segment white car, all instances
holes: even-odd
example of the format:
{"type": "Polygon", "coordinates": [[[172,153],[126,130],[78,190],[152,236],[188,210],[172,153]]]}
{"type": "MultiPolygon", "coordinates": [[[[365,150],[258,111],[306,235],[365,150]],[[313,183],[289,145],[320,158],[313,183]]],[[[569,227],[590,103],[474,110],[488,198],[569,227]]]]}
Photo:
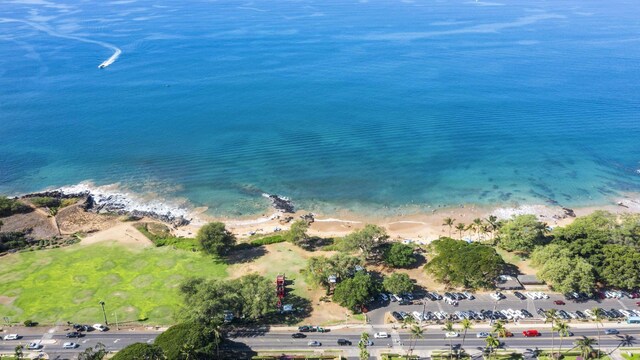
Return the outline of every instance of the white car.
{"type": "Polygon", "coordinates": [[[502,299],[502,294],[498,292],[494,293],[493,293],[489,296],[496,301],[498,301],[502,299]]]}
{"type": "Polygon", "coordinates": [[[379,295],[382,301],[388,301],[389,299],[387,295],[383,293],[379,293],[381,294],[379,295]]]}
{"type": "Polygon", "coordinates": [[[469,300],[473,300],[475,299],[474,295],[468,292],[464,292],[463,295],[469,300]]]}
{"type": "Polygon", "coordinates": [[[26,349],[31,350],[37,350],[43,347],[42,346],[39,342],[30,342],[26,347],[26,349]]]}
{"type": "Polygon", "coordinates": [[[479,338],[487,338],[490,334],[487,332],[480,332],[476,334],[476,337],[479,338]]]}
{"type": "Polygon", "coordinates": [[[17,334],[9,334],[4,336],[4,340],[16,340],[20,338],[21,337],[17,334]]]}
{"type": "Polygon", "coordinates": [[[98,324],[94,324],[92,327],[96,330],[103,332],[108,330],[108,327],[104,326],[106,325],[98,324]]]}
{"type": "Polygon", "coordinates": [[[64,348],[62,349],[75,349],[79,345],[73,342],[65,342],[62,347],[64,348]]]}
{"type": "Polygon", "coordinates": [[[455,332],[447,332],[445,335],[446,338],[452,338],[459,337],[459,333],[455,332]]]}
{"type": "Polygon", "coordinates": [[[389,334],[385,332],[377,332],[374,334],[374,338],[378,339],[383,338],[388,338],[389,336],[389,334]]]}

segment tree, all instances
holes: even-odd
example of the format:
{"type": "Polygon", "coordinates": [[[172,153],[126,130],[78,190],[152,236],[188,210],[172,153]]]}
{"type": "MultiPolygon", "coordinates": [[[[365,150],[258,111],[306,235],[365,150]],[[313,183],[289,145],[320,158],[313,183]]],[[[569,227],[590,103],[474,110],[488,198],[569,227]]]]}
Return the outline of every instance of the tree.
{"type": "Polygon", "coordinates": [[[14,350],[14,358],[17,360],[22,360],[24,355],[23,352],[23,345],[17,345],[14,350]]]}
{"type": "Polygon", "coordinates": [[[387,249],[384,254],[384,260],[386,264],[392,267],[397,268],[405,268],[409,267],[414,264],[417,260],[414,254],[413,249],[411,246],[396,242],[392,244],[387,249]]]}
{"type": "Polygon", "coordinates": [[[308,222],[304,220],[300,219],[293,222],[291,226],[289,231],[284,236],[286,240],[295,244],[299,246],[303,246],[309,238],[307,232],[310,226],[308,222]]]}
{"type": "Polygon", "coordinates": [[[463,232],[466,231],[467,228],[465,224],[463,223],[458,223],[455,227],[459,232],[459,237],[461,240],[463,236],[463,232]]]}
{"type": "Polygon", "coordinates": [[[4,196],[0,196],[0,217],[7,217],[16,214],[29,212],[33,210],[32,208],[24,204],[16,199],[10,199],[4,196]]]}
{"type": "Polygon", "coordinates": [[[592,293],[595,282],[595,279],[593,267],[585,260],[578,257],[575,258],[561,257],[545,263],[540,271],[538,272],[538,276],[549,284],[557,291],[563,293],[567,293],[575,291],[579,292],[592,293]]]}
{"type": "Polygon", "coordinates": [[[359,272],[352,278],[344,280],[337,284],[333,296],[333,300],[345,308],[353,310],[367,303],[371,297],[375,295],[377,291],[376,286],[370,274],[359,272]]]}
{"type": "Polygon", "coordinates": [[[500,228],[499,233],[498,245],[505,250],[519,253],[528,254],[533,250],[535,246],[546,244],[546,224],[539,222],[535,215],[521,215],[515,217],[508,221],[500,228]]]}
{"type": "Polygon", "coordinates": [[[166,359],[163,350],[159,346],[143,343],[135,343],[128,346],[117,352],[117,354],[111,360],[127,360],[131,359],[142,360],[162,360],[166,359]]]}
{"type": "Polygon", "coordinates": [[[184,360],[203,360],[211,358],[211,354],[215,351],[222,340],[219,332],[211,326],[206,326],[196,323],[182,323],[170,327],[155,339],[154,344],[161,348],[167,359],[184,360]]]}
{"type": "Polygon", "coordinates": [[[104,359],[107,354],[106,348],[102,343],[98,342],[93,348],[89,347],[78,355],[78,360],[100,360],[104,359]]]}
{"type": "Polygon", "coordinates": [[[239,293],[241,298],[241,309],[238,314],[246,319],[254,321],[274,311],[276,308],[278,300],[276,292],[274,290],[274,286],[272,281],[264,277],[257,274],[250,274],[244,276],[233,282],[235,287],[239,293]]]}
{"type": "Polygon", "coordinates": [[[477,243],[469,243],[448,238],[441,238],[432,242],[429,249],[432,255],[430,260],[425,267],[426,271],[433,275],[435,279],[446,284],[454,286],[461,286],[469,289],[486,288],[493,288],[495,279],[501,274],[505,263],[495,249],[489,246],[477,243]]]}
{"type": "Polygon", "coordinates": [[[367,349],[368,344],[369,340],[369,335],[366,331],[361,334],[361,338],[358,344],[358,346],[360,350],[359,356],[360,360],[368,360],[370,356],[370,355],[367,349]]]}
{"type": "Polygon", "coordinates": [[[560,337],[560,342],[558,354],[558,358],[561,356],[562,352],[562,348],[563,340],[564,338],[569,336],[569,331],[570,327],[567,322],[559,321],[558,321],[554,327],[553,326],[552,331],[556,331],[560,337]]]}
{"type": "Polygon", "coordinates": [[[328,277],[333,275],[342,280],[346,279],[354,275],[357,267],[363,266],[364,262],[362,258],[350,256],[342,253],[339,253],[329,258],[322,256],[309,258],[305,271],[307,277],[309,282],[327,288],[329,287],[328,277]]]}
{"type": "Polygon", "coordinates": [[[600,353],[600,338],[601,336],[600,331],[600,327],[602,320],[603,316],[602,311],[599,307],[596,307],[592,309],[592,310],[593,317],[596,324],[598,336],[598,341],[597,339],[598,347],[598,356],[600,353]]]}
{"type": "Polygon", "coordinates": [[[409,293],[413,292],[414,285],[413,282],[407,274],[403,273],[394,273],[384,278],[383,283],[383,288],[388,292],[394,294],[398,294],[409,293]]]}
{"type": "Polygon", "coordinates": [[[598,272],[602,280],[608,285],[615,288],[632,289],[640,286],[640,253],[634,251],[628,246],[613,244],[603,246],[603,262],[598,272]]]}
{"type": "Polygon", "coordinates": [[[485,338],[485,342],[487,347],[489,350],[489,360],[490,360],[491,356],[500,345],[500,343],[499,339],[493,336],[493,334],[491,334],[485,338]]]}
{"type": "Polygon", "coordinates": [[[449,236],[451,239],[451,234],[452,228],[456,220],[450,217],[446,217],[448,218],[443,219],[443,226],[448,226],[449,228],[449,236]]]}
{"type": "Polygon", "coordinates": [[[424,332],[422,328],[416,325],[415,325],[411,327],[410,335],[411,333],[410,341],[410,345],[409,354],[412,355],[414,349],[417,341],[417,339],[422,339],[424,334],[424,332]]]}
{"type": "Polygon", "coordinates": [[[461,327],[464,332],[463,331],[462,348],[464,349],[465,340],[466,340],[467,331],[471,329],[472,327],[472,323],[469,319],[465,318],[460,322],[461,327]]]}
{"type": "Polygon", "coordinates": [[[417,323],[414,317],[410,316],[407,316],[403,318],[401,327],[404,329],[417,323]]]}
{"type": "Polygon", "coordinates": [[[555,323],[558,317],[557,316],[557,310],[555,309],[550,309],[546,311],[545,312],[545,323],[551,323],[551,327],[552,329],[551,334],[552,338],[551,351],[551,355],[553,359],[554,357],[554,351],[553,353],[554,347],[555,327],[555,323]]]}
{"type": "MultiPolygon", "coordinates": [[[[449,320],[448,319],[445,323],[443,328],[442,329],[445,333],[452,332],[456,331],[453,325],[453,322],[449,320]]],[[[453,356],[453,350],[452,341],[452,337],[449,337],[450,347],[450,352],[449,354],[451,359],[453,356]]]]}
{"type": "Polygon", "coordinates": [[[235,236],[226,229],[224,224],[220,222],[214,222],[204,225],[198,232],[196,238],[205,252],[212,255],[219,256],[227,254],[228,252],[236,242],[235,236]]]}
{"type": "Polygon", "coordinates": [[[493,333],[494,333],[499,337],[506,337],[509,332],[505,326],[505,323],[501,320],[500,320],[493,324],[493,333]]]}
{"type": "Polygon", "coordinates": [[[472,224],[474,229],[476,233],[476,238],[479,238],[479,233],[482,228],[483,223],[481,218],[474,218],[472,224]]]}
{"type": "Polygon", "coordinates": [[[348,249],[359,249],[365,258],[366,259],[370,258],[374,250],[379,246],[385,243],[388,238],[386,231],[382,227],[368,223],[364,228],[353,232],[345,237],[344,241],[348,249]]]}
{"type": "Polygon", "coordinates": [[[581,355],[583,359],[587,359],[589,356],[593,351],[593,345],[599,344],[594,339],[588,338],[584,335],[583,337],[575,342],[576,348],[577,346],[580,351],[581,355]]]}

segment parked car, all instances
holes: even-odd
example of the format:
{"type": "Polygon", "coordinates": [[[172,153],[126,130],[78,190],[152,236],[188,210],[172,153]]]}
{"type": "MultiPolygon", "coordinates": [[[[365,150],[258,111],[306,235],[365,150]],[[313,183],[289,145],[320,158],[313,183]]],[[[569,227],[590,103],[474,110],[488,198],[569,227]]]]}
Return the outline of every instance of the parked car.
{"type": "Polygon", "coordinates": [[[308,344],[308,346],[313,347],[318,347],[322,345],[321,342],[317,341],[309,341],[308,344]]]}
{"type": "Polygon", "coordinates": [[[604,333],[607,335],[615,335],[619,334],[619,331],[616,329],[606,329],[604,333]]]}
{"type": "Polygon", "coordinates": [[[96,330],[103,332],[108,330],[108,327],[102,324],[94,324],[93,327],[96,330]]]}
{"type": "Polygon", "coordinates": [[[447,332],[446,334],[445,332],[445,337],[448,338],[452,338],[459,337],[459,333],[455,332],[447,332]]]}
{"type": "Polygon", "coordinates": [[[537,330],[533,329],[534,330],[527,330],[523,331],[523,335],[526,337],[535,337],[540,336],[540,334],[537,330]]]}
{"type": "Polygon", "coordinates": [[[17,340],[22,337],[21,336],[17,334],[9,334],[4,336],[4,340],[17,340]]]}
{"type": "Polygon", "coordinates": [[[389,336],[389,334],[385,332],[377,332],[374,334],[374,338],[378,339],[379,338],[388,338],[389,336]]]}
{"type": "Polygon", "coordinates": [[[78,338],[83,336],[85,335],[79,332],[75,331],[76,332],[70,332],[66,334],[66,337],[69,338],[78,338]]]}
{"type": "Polygon", "coordinates": [[[62,347],[64,348],[62,349],[75,349],[79,345],[73,342],[65,342],[62,347]]]}
{"type": "Polygon", "coordinates": [[[518,299],[522,300],[526,300],[527,298],[526,296],[521,293],[517,291],[515,292],[514,293],[514,297],[515,295],[518,299]]]}
{"type": "Polygon", "coordinates": [[[475,297],[472,293],[466,292],[463,293],[465,297],[469,300],[474,300],[475,298],[475,297]]]}
{"type": "Polygon", "coordinates": [[[302,333],[298,332],[299,333],[294,333],[291,335],[293,339],[294,338],[306,338],[306,335],[302,333]]]}
{"type": "Polygon", "coordinates": [[[312,327],[310,326],[299,326],[298,329],[299,332],[310,332],[312,331],[312,327]]]}
{"type": "Polygon", "coordinates": [[[390,314],[398,321],[402,321],[403,319],[403,318],[398,312],[394,311],[390,314]]]}
{"type": "Polygon", "coordinates": [[[343,346],[348,346],[352,345],[352,342],[346,339],[338,339],[337,342],[338,345],[343,346]]]}

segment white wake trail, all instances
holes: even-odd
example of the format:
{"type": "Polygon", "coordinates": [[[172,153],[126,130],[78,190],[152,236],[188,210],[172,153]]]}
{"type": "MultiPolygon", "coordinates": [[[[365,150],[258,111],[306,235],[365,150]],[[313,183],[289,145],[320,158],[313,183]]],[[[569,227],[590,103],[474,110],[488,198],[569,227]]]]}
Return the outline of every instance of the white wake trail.
{"type": "Polygon", "coordinates": [[[114,45],[109,43],[85,38],[71,35],[62,34],[55,31],[44,25],[37,23],[29,21],[17,19],[7,18],[0,18],[0,22],[16,22],[25,24],[30,26],[36,29],[44,32],[54,37],[69,39],[78,41],[86,43],[95,44],[114,51],[113,55],[99,65],[98,68],[105,68],[114,63],[122,53],[121,49],[114,45]]]}

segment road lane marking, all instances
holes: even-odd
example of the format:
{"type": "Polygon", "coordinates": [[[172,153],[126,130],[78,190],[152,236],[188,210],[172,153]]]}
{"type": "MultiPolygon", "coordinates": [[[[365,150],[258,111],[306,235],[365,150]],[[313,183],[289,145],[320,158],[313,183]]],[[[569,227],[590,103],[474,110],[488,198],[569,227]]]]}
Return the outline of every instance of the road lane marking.
{"type": "Polygon", "coordinates": [[[150,344],[151,343],[153,342],[153,339],[148,339],[150,340],[145,341],[150,344]]]}
{"type": "Polygon", "coordinates": [[[116,339],[115,338],[114,343],[118,343],[120,340],[121,339],[116,339]]]}

